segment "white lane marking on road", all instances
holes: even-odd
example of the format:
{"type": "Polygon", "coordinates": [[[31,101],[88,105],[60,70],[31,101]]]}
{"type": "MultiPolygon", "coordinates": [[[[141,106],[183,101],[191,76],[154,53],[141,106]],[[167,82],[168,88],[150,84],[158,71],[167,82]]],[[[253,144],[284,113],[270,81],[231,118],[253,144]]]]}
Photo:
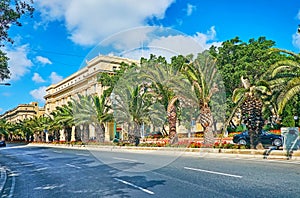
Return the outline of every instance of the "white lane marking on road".
{"type": "Polygon", "coordinates": [[[113,157],[113,159],[122,160],[126,161],[137,162],[137,160],[129,159],[125,158],[113,157]]]}
{"type": "Polygon", "coordinates": [[[127,185],[131,186],[140,190],[149,194],[153,195],[155,193],[151,191],[136,185],[126,181],[116,178],[113,178],[116,180],[127,185]]]}
{"type": "Polygon", "coordinates": [[[197,171],[201,172],[205,172],[208,173],[221,175],[226,176],[240,178],[242,178],[242,176],[230,174],[219,172],[212,171],[200,169],[196,168],[184,167],[184,169],[197,171]]]}
{"type": "Polygon", "coordinates": [[[67,166],[79,169],[81,169],[81,167],[70,164],[66,164],[67,166]]]}
{"type": "Polygon", "coordinates": [[[7,174],[5,169],[3,168],[1,168],[1,181],[3,178],[3,180],[0,187],[0,194],[2,192],[4,187],[7,180],[7,174]]]}
{"type": "Polygon", "coordinates": [[[13,196],[14,191],[15,187],[15,178],[14,174],[11,174],[12,178],[12,182],[9,194],[8,198],[12,198],[13,196]]]}
{"type": "Polygon", "coordinates": [[[43,167],[43,168],[36,169],[35,171],[40,171],[48,169],[47,167],[43,167]]]}
{"type": "Polygon", "coordinates": [[[91,156],[88,154],[77,154],[75,155],[82,156],[91,156]]]}

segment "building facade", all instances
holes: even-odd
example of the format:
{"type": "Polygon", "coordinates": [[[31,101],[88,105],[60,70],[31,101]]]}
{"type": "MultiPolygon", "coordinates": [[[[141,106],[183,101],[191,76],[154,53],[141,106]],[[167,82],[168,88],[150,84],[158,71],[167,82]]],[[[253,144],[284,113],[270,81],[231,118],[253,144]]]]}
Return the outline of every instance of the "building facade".
{"type": "MultiPolygon", "coordinates": [[[[125,58],[118,57],[112,56],[107,56],[99,55],[91,60],[86,62],[86,66],[80,69],[76,72],[56,84],[51,85],[46,89],[45,102],[45,111],[47,115],[50,115],[58,106],[62,106],[72,99],[76,99],[79,94],[84,96],[91,95],[96,95],[101,96],[105,88],[98,81],[98,75],[102,73],[109,73],[113,75],[115,70],[118,70],[122,62],[129,64],[138,63],[137,61],[125,58]]],[[[114,137],[114,123],[106,123],[105,140],[110,142],[114,137]]],[[[71,131],[71,136],[68,140],[64,138],[65,131],[61,130],[60,141],[75,141],[75,131],[80,129],[84,126],[78,127],[73,126],[71,131]]],[[[95,138],[95,129],[91,126],[89,126],[89,139],[95,138]]]]}
{"type": "Polygon", "coordinates": [[[41,107],[38,106],[38,102],[32,102],[28,104],[21,104],[19,105],[15,108],[6,112],[0,116],[0,119],[4,119],[8,122],[13,123],[15,123],[19,121],[23,121],[23,120],[32,118],[37,116],[38,117],[44,115],[45,111],[45,109],[41,107]]]}

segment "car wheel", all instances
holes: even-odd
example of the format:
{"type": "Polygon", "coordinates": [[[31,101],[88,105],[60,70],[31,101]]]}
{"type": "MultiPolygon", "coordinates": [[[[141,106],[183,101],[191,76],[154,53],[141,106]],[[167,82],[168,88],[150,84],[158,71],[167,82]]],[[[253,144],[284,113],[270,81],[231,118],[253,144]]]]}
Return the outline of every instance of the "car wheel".
{"type": "Polygon", "coordinates": [[[239,145],[246,145],[247,144],[246,140],[242,139],[241,138],[238,142],[239,145]]]}
{"type": "Polygon", "coordinates": [[[282,146],[282,141],[279,139],[274,139],[272,143],[274,146],[278,146],[276,147],[282,146]]]}

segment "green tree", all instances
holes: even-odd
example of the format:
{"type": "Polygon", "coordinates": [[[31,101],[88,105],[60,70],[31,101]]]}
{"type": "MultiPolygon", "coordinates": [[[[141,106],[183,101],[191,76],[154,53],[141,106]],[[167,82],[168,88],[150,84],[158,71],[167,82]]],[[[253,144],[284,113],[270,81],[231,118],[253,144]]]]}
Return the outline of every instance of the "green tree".
{"type": "Polygon", "coordinates": [[[119,69],[111,72],[102,72],[97,76],[98,78],[98,82],[100,82],[102,87],[106,89],[105,91],[108,97],[111,94],[116,84],[118,83],[119,79],[121,79],[125,72],[131,70],[131,69],[136,67],[137,65],[133,63],[129,65],[129,64],[122,62],[120,65],[119,69]]]}
{"type": "MultiPolygon", "coordinates": [[[[13,39],[9,37],[8,32],[11,26],[16,25],[16,26],[20,26],[22,25],[20,21],[18,20],[20,19],[22,15],[29,14],[32,18],[34,10],[32,6],[33,1],[9,0],[0,0],[0,47],[6,46],[5,45],[5,43],[10,42],[8,43],[13,43],[13,39]]],[[[8,61],[8,56],[7,58],[6,53],[1,50],[0,51],[0,78],[1,80],[8,79],[10,75],[10,74],[7,61],[8,61]]]]}
{"type": "Polygon", "coordinates": [[[240,107],[242,116],[242,121],[246,126],[248,130],[248,133],[250,137],[250,144],[251,148],[258,148],[257,146],[262,143],[259,140],[264,123],[262,113],[263,105],[264,105],[263,101],[264,95],[271,95],[271,90],[267,82],[263,81],[258,81],[255,85],[251,85],[248,79],[240,78],[243,84],[243,88],[236,88],[233,93],[232,99],[234,103],[238,103],[237,107],[240,107]]]}
{"type": "Polygon", "coordinates": [[[199,114],[196,119],[197,122],[201,123],[204,129],[204,144],[209,145],[214,145],[214,136],[212,126],[214,121],[212,112],[211,107],[211,103],[213,95],[217,93],[222,85],[222,81],[219,75],[215,66],[216,62],[216,59],[212,57],[208,52],[204,52],[198,54],[197,58],[191,63],[185,65],[184,72],[191,84],[193,88],[191,93],[196,97],[190,96],[192,95],[187,93],[182,97],[191,99],[194,98],[194,100],[192,103],[195,107],[199,109],[199,114]]]}
{"type": "Polygon", "coordinates": [[[104,142],[105,138],[105,123],[111,121],[112,121],[113,117],[111,112],[110,111],[110,106],[108,102],[107,92],[104,92],[100,97],[96,95],[94,96],[90,95],[88,96],[84,96],[78,95],[78,100],[73,99],[73,110],[74,120],[77,126],[80,125],[93,125],[95,129],[97,141],[102,142],[104,142]]]}
{"type": "Polygon", "coordinates": [[[268,40],[264,37],[260,37],[256,40],[251,38],[248,42],[244,42],[237,37],[230,40],[223,42],[221,47],[214,47],[216,46],[211,47],[210,52],[213,56],[217,58],[217,70],[221,73],[225,86],[227,101],[227,118],[232,113],[235,106],[232,101],[232,96],[233,90],[241,86],[240,78],[243,76],[247,78],[251,85],[255,85],[258,79],[260,79],[270,66],[276,62],[284,58],[279,52],[270,54],[270,50],[275,44],[275,42],[271,40],[268,40]]]}
{"type": "MultiPolygon", "coordinates": [[[[285,54],[286,56],[285,60],[281,60],[272,65],[268,70],[267,74],[271,73],[270,78],[271,76],[270,84],[278,90],[276,97],[277,109],[279,116],[283,113],[285,106],[294,99],[300,94],[300,55],[287,50],[277,49],[272,49],[272,53],[276,53],[280,52],[285,54]]],[[[299,104],[299,99],[298,102],[299,104]]],[[[300,112],[295,112],[298,113],[300,112]]]]}
{"type": "Polygon", "coordinates": [[[9,123],[4,119],[0,119],[0,132],[1,138],[7,139],[8,137],[9,132],[8,127],[9,129],[9,123]]]}
{"type": "Polygon", "coordinates": [[[152,103],[147,97],[148,93],[144,89],[144,85],[136,85],[136,86],[129,82],[125,79],[121,80],[121,86],[117,86],[114,90],[112,98],[113,105],[113,109],[115,112],[115,119],[118,124],[124,124],[128,126],[128,137],[130,142],[133,143],[136,139],[140,137],[140,131],[143,123],[146,124],[150,123],[151,107],[152,103]]]}
{"type": "Polygon", "coordinates": [[[15,124],[15,130],[18,131],[22,138],[23,138],[27,141],[30,141],[33,134],[32,130],[31,129],[31,120],[29,119],[25,119],[21,121],[20,121],[15,124]]]}
{"type": "Polygon", "coordinates": [[[187,60],[187,59],[182,56],[174,57],[171,59],[171,63],[167,63],[166,58],[159,56],[151,55],[149,59],[141,58],[141,71],[137,74],[140,80],[149,85],[149,89],[153,97],[158,102],[163,106],[166,113],[166,117],[168,121],[169,129],[169,135],[170,143],[173,144],[178,142],[178,139],[176,125],[178,121],[178,113],[180,105],[179,96],[175,94],[181,91],[179,87],[186,89],[186,87],[191,87],[180,71],[183,67],[187,60]]]}
{"type": "Polygon", "coordinates": [[[73,111],[74,105],[71,101],[68,101],[67,104],[65,104],[61,106],[56,107],[56,110],[50,114],[55,117],[54,118],[53,122],[57,124],[58,124],[57,130],[64,129],[64,131],[66,135],[66,141],[70,141],[71,139],[71,130],[72,126],[75,126],[74,113],[74,109],[73,111]]]}

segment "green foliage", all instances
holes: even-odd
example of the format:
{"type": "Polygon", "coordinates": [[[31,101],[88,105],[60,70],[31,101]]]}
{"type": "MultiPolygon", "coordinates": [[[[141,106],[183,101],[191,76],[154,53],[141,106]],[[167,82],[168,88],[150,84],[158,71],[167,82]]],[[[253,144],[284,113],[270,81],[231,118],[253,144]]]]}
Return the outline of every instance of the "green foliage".
{"type": "Polygon", "coordinates": [[[278,61],[272,65],[266,73],[266,76],[270,76],[269,78],[270,82],[269,82],[272,86],[275,92],[277,108],[278,114],[280,115],[284,112],[285,107],[288,103],[299,95],[300,91],[300,55],[286,50],[278,49],[272,49],[271,53],[276,53],[280,52],[284,54],[285,59],[278,61]]]}
{"type": "MultiPolygon", "coordinates": [[[[22,15],[29,14],[32,18],[34,10],[32,6],[33,1],[9,0],[0,0],[0,47],[4,47],[6,42],[13,43],[13,40],[9,37],[8,32],[11,26],[15,25],[16,26],[20,26],[22,25],[19,20],[20,19],[22,15]]],[[[1,80],[6,79],[8,79],[10,74],[7,63],[8,59],[8,58],[5,53],[1,50],[0,51],[0,78],[1,80]]]]}
{"type": "Polygon", "coordinates": [[[225,86],[227,101],[227,111],[226,115],[229,116],[235,106],[231,100],[233,90],[241,86],[240,78],[243,76],[249,79],[250,84],[252,85],[256,84],[257,79],[260,79],[267,70],[269,66],[282,59],[283,56],[278,53],[270,53],[270,49],[275,45],[275,41],[268,40],[264,37],[260,37],[256,40],[251,38],[248,43],[244,42],[237,37],[230,40],[223,42],[221,47],[216,47],[214,46],[210,48],[210,52],[213,56],[217,58],[217,67],[222,76],[225,86]]]}

